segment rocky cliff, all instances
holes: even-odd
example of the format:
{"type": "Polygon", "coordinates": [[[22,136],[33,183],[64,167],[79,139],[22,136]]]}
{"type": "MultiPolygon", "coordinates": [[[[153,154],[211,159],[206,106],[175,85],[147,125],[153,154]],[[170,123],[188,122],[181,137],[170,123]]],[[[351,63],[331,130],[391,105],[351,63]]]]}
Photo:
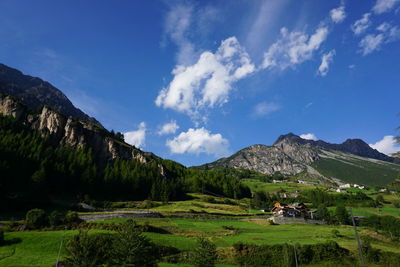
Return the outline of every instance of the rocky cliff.
{"type": "Polygon", "coordinates": [[[334,150],[343,152],[348,153],[359,156],[364,157],[381,160],[389,162],[393,162],[393,158],[382,153],[372,148],[366,143],[360,139],[348,139],[341,144],[333,144],[320,140],[316,141],[303,139],[300,137],[292,133],[290,133],[285,135],[281,135],[274,144],[274,146],[281,146],[282,144],[289,145],[309,145],[313,147],[317,147],[328,150],[334,150]]]}
{"type": "Polygon", "coordinates": [[[23,73],[18,70],[9,67],[3,64],[0,64],[0,93],[11,95],[17,98],[26,106],[31,110],[36,111],[43,105],[45,105],[54,109],[67,116],[98,123],[95,119],[89,116],[74,106],[68,98],[58,89],[49,83],[38,78],[23,74],[23,73]]]}
{"type": "Polygon", "coordinates": [[[0,97],[0,113],[4,116],[12,116],[27,126],[47,137],[55,145],[67,145],[74,148],[91,148],[100,162],[105,163],[113,159],[119,158],[126,159],[136,159],[143,163],[150,161],[156,157],[153,155],[149,155],[134,147],[127,144],[120,140],[115,139],[109,132],[100,125],[93,122],[77,119],[72,117],[68,117],[49,107],[44,106],[39,113],[31,113],[27,107],[14,97],[4,95],[0,97]]]}
{"type": "Polygon", "coordinates": [[[197,167],[211,169],[225,167],[249,169],[270,175],[278,171],[286,175],[295,175],[300,173],[309,174],[314,177],[327,178],[337,181],[336,177],[335,166],[345,169],[349,166],[354,169],[344,178],[354,176],[354,173],[359,174],[369,170],[374,171],[378,168],[381,171],[385,170],[389,171],[389,175],[394,175],[400,168],[397,164],[390,164],[395,161],[393,158],[385,155],[369,147],[366,143],[359,139],[349,139],[341,144],[332,144],[322,141],[315,141],[303,139],[296,135],[290,133],[285,135],[281,135],[272,146],[260,145],[253,145],[241,150],[229,157],[220,159],[214,162],[197,167]],[[326,174],[323,175],[320,171],[326,174]]]}

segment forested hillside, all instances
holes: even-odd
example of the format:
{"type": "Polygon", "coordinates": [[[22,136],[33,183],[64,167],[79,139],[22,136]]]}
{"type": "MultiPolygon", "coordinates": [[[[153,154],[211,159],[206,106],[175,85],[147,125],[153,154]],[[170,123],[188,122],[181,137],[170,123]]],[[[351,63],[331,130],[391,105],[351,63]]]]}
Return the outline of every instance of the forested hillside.
{"type": "Polygon", "coordinates": [[[61,195],[76,198],[77,196],[88,195],[94,198],[113,200],[118,199],[141,200],[148,199],[165,201],[184,198],[186,192],[198,192],[205,191],[230,197],[239,198],[251,195],[249,189],[241,184],[239,175],[234,171],[205,171],[189,169],[175,162],[155,157],[145,164],[137,159],[125,159],[117,158],[104,165],[99,162],[91,148],[73,148],[67,145],[58,146],[52,145],[50,133],[44,136],[11,117],[0,116],[0,171],[1,175],[0,184],[1,195],[6,197],[7,201],[26,199],[44,201],[50,196],[61,195]]]}

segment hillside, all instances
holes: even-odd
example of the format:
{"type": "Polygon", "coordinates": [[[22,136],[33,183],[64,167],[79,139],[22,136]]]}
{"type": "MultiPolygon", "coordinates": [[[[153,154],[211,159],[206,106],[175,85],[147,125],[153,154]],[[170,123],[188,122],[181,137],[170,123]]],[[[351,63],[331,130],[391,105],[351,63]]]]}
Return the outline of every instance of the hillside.
{"type": "Polygon", "coordinates": [[[400,173],[400,165],[392,163],[394,159],[371,148],[363,141],[359,139],[349,139],[341,144],[332,144],[322,141],[305,140],[296,135],[289,133],[290,134],[280,136],[272,146],[260,145],[254,145],[243,149],[228,157],[197,167],[201,169],[232,168],[241,168],[248,169],[270,175],[276,172],[279,172],[285,175],[300,175],[304,178],[314,180],[324,180],[329,182],[348,183],[358,183],[372,186],[379,185],[384,185],[395,180],[400,173]]]}

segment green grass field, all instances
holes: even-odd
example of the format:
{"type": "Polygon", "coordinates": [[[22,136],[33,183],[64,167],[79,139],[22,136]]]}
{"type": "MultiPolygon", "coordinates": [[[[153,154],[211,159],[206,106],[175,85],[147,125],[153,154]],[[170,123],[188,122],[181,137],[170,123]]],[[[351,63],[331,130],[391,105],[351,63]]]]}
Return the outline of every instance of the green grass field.
{"type": "MultiPolygon", "coordinates": [[[[357,248],[352,227],[348,226],[306,225],[299,224],[279,225],[267,225],[263,219],[243,220],[208,220],[173,218],[143,218],[135,220],[140,224],[147,223],[167,230],[169,234],[145,233],[154,243],[176,247],[182,250],[189,250],[195,247],[197,237],[202,236],[210,238],[220,249],[227,248],[238,242],[257,244],[279,244],[291,241],[300,244],[312,244],[332,240],[336,241],[340,245],[353,251],[357,248]],[[339,230],[341,236],[337,238],[333,237],[331,233],[333,229],[339,230]]],[[[34,266],[50,266],[56,262],[61,240],[65,240],[78,231],[52,231],[44,232],[30,231],[28,232],[7,232],[5,236],[6,240],[21,240],[17,243],[0,247],[0,266],[13,266],[17,267],[34,266]]],[[[377,236],[372,245],[383,250],[396,252],[400,253],[400,248],[395,244],[365,229],[360,228],[360,235],[377,236]]],[[[103,222],[121,222],[126,219],[114,219],[103,222]]],[[[61,258],[65,256],[65,249],[61,249],[61,258]]],[[[174,266],[169,264],[160,264],[160,266],[174,266]]],[[[174,265],[178,266],[189,266],[187,265],[174,265]]]]}

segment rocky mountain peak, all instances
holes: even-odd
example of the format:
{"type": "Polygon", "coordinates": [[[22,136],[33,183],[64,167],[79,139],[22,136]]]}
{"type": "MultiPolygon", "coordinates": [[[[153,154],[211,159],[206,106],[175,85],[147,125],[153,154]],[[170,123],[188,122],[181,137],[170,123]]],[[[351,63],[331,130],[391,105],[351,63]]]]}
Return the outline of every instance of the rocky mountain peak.
{"type": "Polygon", "coordinates": [[[284,135],[280,135],[276,141],[275,141],[273,145],[275,146],[279,146],[279,144],[284,143],[291,143],[304,144],[305,139],[302,139],[300,136],[296,135],[295,134],[290,132],[290,133],[284,135]]]}
{"type": "Polygon", "coordinates": [[[25,75],[20,71],[9,67],[3,64],[0,64],[0,93],[13,96],[17,98],[26,106],[31,110],[37,111],[43,105],[48,106],[67,116],[70,116],[82,120],[99,123],[97,120],[89,116],[74,106],[68,98],[58,89],[49,83],[39,78],[25,75]]]}

